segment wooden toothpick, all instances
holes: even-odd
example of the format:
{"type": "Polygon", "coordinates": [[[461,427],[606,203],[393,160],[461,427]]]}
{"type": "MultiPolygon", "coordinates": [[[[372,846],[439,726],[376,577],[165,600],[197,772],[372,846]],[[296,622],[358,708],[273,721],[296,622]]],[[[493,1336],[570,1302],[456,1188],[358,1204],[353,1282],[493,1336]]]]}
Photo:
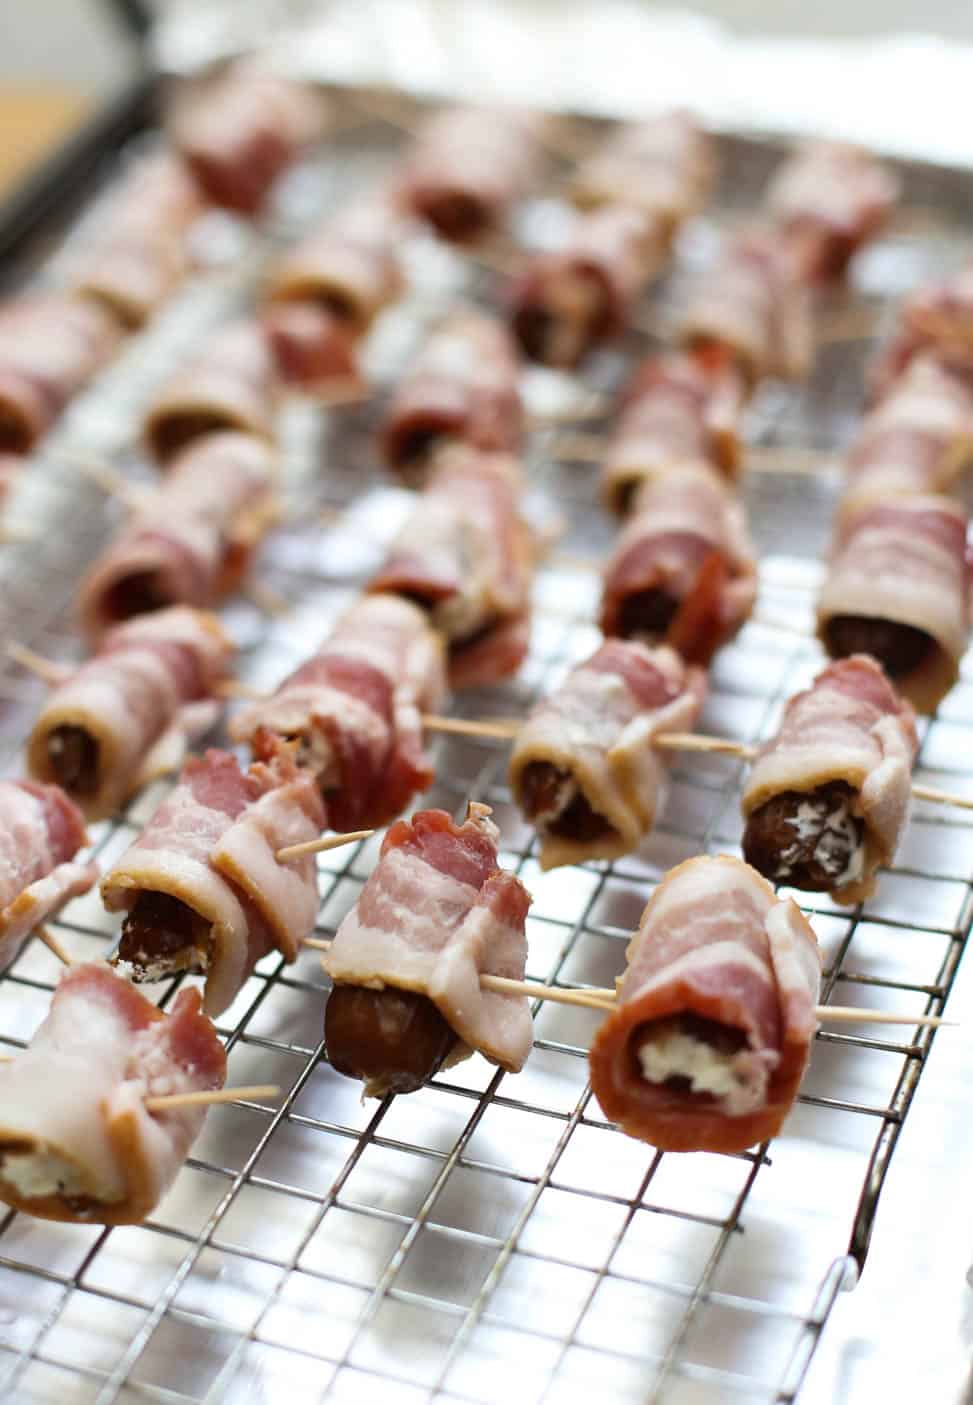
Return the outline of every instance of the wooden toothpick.
{"type": "MultiPolygon", "coordinates": [[[[524,995],[530,998],[610,1012],[616,1007],[616,991],[611,988],[587,988],[553,987],[536,982],[515,980],[493,976],[480,976],[480,987],[499,993],[524,995]]],[[[933,1015],[908,1015],[859,1007],[824,1004],[814,1008],[818,1022],[896,1024],[937,1027],[955,1026],[956,1022],[933,1015]]]]}
{"type": "Polygon", "coordinates": [[[701,752],[727,755],[750,760],[756,756],[758,748],[730,739],[691,733],[662,733],[654,736],[653,743],[657,749],[688,752],[701,752]]]}
{"type": "Polygon", "coordinates": [[[523,725],[520,720],[503,718],[479,720],[455,718],[427,714],[422,716],[422,724],[427,730],[453,734],[506,740],[510,740],[517,736],[523,725]]]}
{"type": "Polygon", "coordinates": [[[36,540],[37,533],[23,524],[11,522],[1,522],[0,527],[0,544],[7,544],[14,545],[28,543],[36,540]]]}
{"type": "Polygon", "coordinates": [[[249,1085],[232,1088],[201,1090],[151,1097],[144,1100],[143,1106],[150,1112],[161,1112],[188,1107],[231,1103],[238,1100],[252,1100],[275,1097],[280,1093],[279,1085],[268,1085],[249,1085]]]}
{"type": "Polygon", "coordinates": [[[973,809],[973,799],[932,787],[915,784],[912,787],[912,794],[914,798],[940,804],[944,804],[960,808],[973,809]]]}
{"type": "Polygon", "coordinates": [[[82,474],[99,487],[109,496],[118,498],[131,512],[144,505],[153,491],[148,488],[140,488],[130,483],[118,469],[109,462],[78,454],[62,453],[59,457],[65,462],[78,469],[82,474]]]}
{"type": "Polygon", "coordinates": [[[228,699],[239,699],[251,701],[266,701],[272,694],[237,679],[224,679],[214,687],[213,692],[215,696],[228,699]]]}
{"type": "Polygon", "coordinates": [[[13,640],[6,644],[6,653],[15,662],[51,686],[57,686],[69,676],[71,669],[45,657],[13,640]]]}
{"type": "Polygon", "coordinates": [[[39,939],[57,958],[65,967],[70,967],[73,963],[73,959],[63,946],[48,928],[42,926],[38,928],[36,934],[39,939]]]}
{"type": "MultiPolygon", "coordinates": [[[[563,1005],[591,1009],[607,1014],[616,1008],[617,995],[614,988],[551,986],[543,983],[484,974],[480,976],[480,989],[494,993],[516,995],[563,1005]]],[[[933,1015],[908,1015],[850,1006],[820,1005],[814,1009],[819,1022],[897,1024],[934,1027],[955,1026],[957,1022],[933,1015]]],[[[313,938],[305,938],[302,945],[326,953],[332,945],[331,941],[313,938]]]]}
{"type": "MultiPolygon", "coordinates": [[[[759,747],[730,739],[702,734],[673,732],[657,734],[652,741],[655,748],[666,751],[720,754],[746,760],[754,760],[760,751],[759,747]]],[[[422,722],[427,730],[499,740],[514,740],[524,724],[514,719],[470,719],[423,715],[422,722]]],[[[911,794],[917,799],[935,803],[973,810],[973,798],[914,783],[911,794]]]]}
{"type": "Polygon", "coordinates": [[[375,833],[375,829],[362,829],[362,830],[322,837],[318,839],[284,847],[277,851],[276,856],[279,863],[330,850],[368,839],[375,833]]]}

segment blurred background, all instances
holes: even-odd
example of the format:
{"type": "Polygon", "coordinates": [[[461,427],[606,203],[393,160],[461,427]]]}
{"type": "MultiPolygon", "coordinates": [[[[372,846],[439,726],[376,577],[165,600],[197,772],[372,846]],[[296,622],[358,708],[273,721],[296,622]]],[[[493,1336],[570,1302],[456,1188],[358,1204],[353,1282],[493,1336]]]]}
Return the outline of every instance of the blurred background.
{"type": "Polygon", "coordinates": [[[527,97],[548,105],[613,113],[643,112],[685,100],[718,127],[785,132],[815,131],[859,140],[888,152],[962,164],[972,161],[973,7],[963,0],[936,0],[922,6],[906,0],[699,0],[685,8],[636,0],[274,0],[33,0],[30,6],[6,5],[0,63],[0,181],[8,186],[94,104],[107,102],[132,80],[144,59],[165,70],[182,72],[255,44],[286,66],[323,79],[388,84],[430,94],[477,90],[496,97],[527,97]],[[137,32],[151,17],[154,31],[144,45],[137,32]]]}

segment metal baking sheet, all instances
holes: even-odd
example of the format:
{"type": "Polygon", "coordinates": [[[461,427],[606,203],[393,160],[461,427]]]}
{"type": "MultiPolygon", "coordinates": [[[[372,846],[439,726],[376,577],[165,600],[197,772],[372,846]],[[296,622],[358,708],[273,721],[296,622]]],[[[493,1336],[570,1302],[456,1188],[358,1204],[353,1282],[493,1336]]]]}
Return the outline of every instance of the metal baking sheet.
{"type": "MultiPolygon", "coordinates": [[[[413,1096],[361,1104],[358,1086],[334,1074],[322,1057],[323,972],[310,951],[290,967],[267,957],[219,1024],[229,1051],[229,1083],[279,1082],[280,1099],[214,1108],[175,1187],[144,1226],[111,1230],[43,1223],[12,1212],[0,1219],[0,1395],[13,1401],[398,1402],[458,1401],[569,1405],[588,1399],[692,1405],[793,1401],[840,1289],[852,1286],[865,1251],[884,1172],[933,1042],[927,1031],[846,1027],[819,1035],[801,1097],[782,1134],[766,1151],[731,1157],[661,1155],[608,1127],[587,1089],[585,1054],[596,1016],[548,1004],[535,1011],[537,1045],[523,1074],[511,1078],[475,1057],[413,1096]]],[[[822,311],[823,347],[807,387],[766,386],[748,414],[747,437],[761,452],[743,487],[761,557],[760,616],[717,658],[701,728],[750,741],[768,735],[786,698],[809,681],[820,659],[806,632],[838,484],[834,471],[765,471],[841,445],[861,408],[862,368],[892,299],[957,258],[963,247],[962,194],[944,171],[910,167],[898,226],[860,260],[853,292],[822,311]]],[[[80,655],[70,603],[80,572],[117,524],[122,510],[81,472],[81,458],[108,458],[139,482],[152,479],[136,448],[139,406],[207,327],[249,304],[269,253],[385,169],[402,138],[389,125],[349,117],[342,132],[287,180],[266,226],[254,232],[216,215],[202,233],[210,270],[197,276],[55,429],[30,467],[6,514],[32,538],[0,548],[0,634],[57,659],[80,655]]],[[[422,236],[405,248],[413,291],[376,329],[366,353],[378,393],[367,406],[328,412],[295,398],[281,412],[289,520],[264,548],[254,574],[263,589],[223,610],[248,682],[271,686],[316,645],[376,562],[407,501],[382,478],[373,443],[384,396],[430,319],[457,296],[494,300],[496,277],[422,236]]],[[[738,852],[740,763],[695,755],[676,763],[664,816],[638,855],[540,874],[528,830],[509,801],[502,744],[456,737],[436,743],[438,779],[426,802],[460,813],[471,796],[491,803],[503,834],[503,859],[533,891],[528,976],[544,981],[606,985],[623,967],[623,949],[651,889],[668,867],[698,852],[738,852]]],[[[942,1007],[971,925],[972,817],[919,804],[895,865],[861,911],[803,899],[826,954],[828,999],[917,1013],[942,1007]]],[[[518,714],[596,645],[597,568],[615,529],[598,508],[593,467],[557,460],[558,427],[534,430],[529,445],[530,513],[546,528],[561,518],[565,532],[536,577],[532,654],[514,683],[455,700],[462,715],[518,714]]],[[[660,331],[693,272],[711,257],[719,230],[755,201],[779,147],[726,138],[719,199],[680,239],[674,272],[647,300],[642,321],[660,331]]],[[[919,779],[973,795],[973,677],[968,666],[935,720],[923,722],[919,779]]],[[[58,971],[54,956],[33,940],[0,979],[0,1042],[22,1046],[44,1015],[58,971]]],[[[534,408],[564,407],[614,387],[650,338],[635,333],[622,349],[596,358],[581,382],[534,370],[525,385],[534,408]]],[[[355,899],[377,853],[374,842],[321,857],[319,935],[328,937],[355,899]]],[[[11,773],[44,689],[7,659],[0,660],[0,768],[11,773]]],[[[75,958],[108,953],[114,927],[91,896],[74,902],[53,928],[75,958]]],[[[126,847],[167,789],[161,781],[91,835],[105,864],[126,847]]],[[[556,166],[547,189],[517,214],[518,237],[543,241],[560,218],[556,166]]],[[[165,982],[154,993],[168,1005],[176,985],[165,982]]],[[[37,276],[56,281],[60,255],[37,276]]]]}

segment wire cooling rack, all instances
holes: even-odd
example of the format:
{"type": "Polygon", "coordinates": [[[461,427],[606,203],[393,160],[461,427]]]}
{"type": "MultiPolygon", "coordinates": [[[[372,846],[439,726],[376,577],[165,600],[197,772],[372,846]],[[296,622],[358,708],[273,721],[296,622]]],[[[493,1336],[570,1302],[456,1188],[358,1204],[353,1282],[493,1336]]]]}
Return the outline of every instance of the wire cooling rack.
{"type": "MultiPolygon", "coordinates": [[[[739,1156],[663,1155],[611,1129],[588,1093],[586,1052],[596,1022],[591,1012],[546,1004],[535,1010],[536,1046],[522,1075],[503,1075],[476,1055],[412,1096],[369,1103],[321,1057],[325,977],[311,952],[290,966],[268,956],[222,1019],[232,1084],[277,1081],[280,1100],[214,1107],[175,1186],[146,1225],[116,1229],[50,1224],[9,1212],[0,1221],[0,1395],[14,1401],[108,1402],[497,1402],[573,1405],[588,1398],[673,1405],[794,1401],[833,1303],[864,1262],[878,1195],[934,1036],[927,1030],[820,1032],[797,1107],[771,1146],[739,1156]]],[[[77,469],[77,455],[107,455],[135,477],[149,477],[132,446],[140,404],[207,327],[247,302],[267,253],[380,171],[396,147],[387,127],[348,131],[288,181],[268,228],[254,234],[214,216],[204,240],[226,262],[191,285],[66,417],[29,470],[8,514],[35,535],[0,551],[1,632],[58,659],[79,655],[70,602],[80,573],[120,514],[77,469]]],[[[533,891],[528,976],[552,983],[607,985],[622,968],[624,946],[651,889],[668,867],[698,852],[738,852],[740,763],[695,754],[674,766],[665,815],[637,856],[542,874],[505,782],[505,748],[497,742],[452,737],[437,742],[437,783],[425,802],[461,813],[470,796],[490,802],[502,832],[503,859],[533,891]]],[[[239,598],[223,611],[249,682],[272,686],[317,643],[375,564],[404,507],[405,495],[384,485],[373,449],[376,406],[326,413],[295,400],[281,415],[291,520],[265,548],[258,566],[263,607],[239,598]],[[266,613],[268,596],[289,603],[286,613],[266,613]]],[[[895,865],[865,908],[849,912],[801,894],[826,954],[825,998],[918,1014],[944,1007],[970,926],[973,825],[959,813],[919,804],[895,865]]],[[[751,473],[743,487],[761,557],[761,613],[793,628],[751,623],[716,659],[702,728],[749,741],[769,735],[785,699],[810,679],[820,660],[806,632],[838,480],[822,473],[751,473]]],[[[826,450],[846,437],[861,403],[861,369],[887,302],[955,257],[964,235],[951,173],[907,170],[907,219],[858,268],[859,293],[823,314],[829,331],[809,387],[762,390],[747,423],[751,443],[826,450]]],[[[530,436],[531,510],[564,517],[566,535],[537,577],[531,657],[513,684],[457,700],[457,713],[517,715],[595,647],[596,570],[615,530],[597,508],[593,468],[555,459],[556,430],[530,436]]],[[[489,295],[490,276],[421,237],[406,248],[414,294],[380,324],[369,348],[370,371],[386,387],[407,359],[423,325],[455,295],[489,295]]],[[[681,240],[677,270],[646,307],[661,318],[734,210],[753,205],[777,149],[725,138],[722,198],[681,240]]],[[[920,776],[973,795],[973,679],[968,669],[934,721],[923,723],[920,776]]],[[[0,1038],[9,1049],[26,1043],[45,1012],[59,971],[49,951],[32,941],[0,979],[0,1038]]],[[[321,856],[319,935],[328,936],[355,900],[378,852],[373,842],[321,856]]],[[[0,674],[0,768],[10,772],[44,690],[5,659],[0,674]]],[[[54,928],[76,959],[108,953],[113,927],[92,896],[74,901],[54,928]]],[[[167,789],[157,782],[115,821],[93,827],[94,852],[106,865],[129,844],[167,789]]],[[[644,341],[597,360],[585,384],[610,389],[644,341]]],[[[537,199],[520,216],[524,236],[544,238],[560,217],[555,200],[537,199]]],[[[536,404],[577,393],[559,378],[530,372],[527,391],[536,404]]],[[[155,988],[167,1006],[178,982],[155,988]]]]}

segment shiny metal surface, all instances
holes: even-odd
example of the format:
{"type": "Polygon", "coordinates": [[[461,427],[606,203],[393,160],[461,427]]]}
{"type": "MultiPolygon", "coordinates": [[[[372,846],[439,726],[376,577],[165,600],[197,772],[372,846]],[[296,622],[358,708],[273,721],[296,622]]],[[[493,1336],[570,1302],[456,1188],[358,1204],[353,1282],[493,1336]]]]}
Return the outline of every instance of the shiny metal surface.
{"type": "MultiPolygon", "coordinates": [[[[934,1041],[929,1030],[845,1026],[819,1035],[803,1092],[781,1138],[743,1157],[662,1156],[610,1129],[587,1090],[585,1054],[595,1015],[546,1004],[535,1011],[537,1046],[521,1076],[503,1076],[476,1056],[414,1095],[369,1105],[320,1058],[325,981],[313,952],[289,967],[268,957],[219,1023],[230,1054],[229,1083],[279,1082],[279,1102],[214,1107],[175,1187],[145,1226],[118,1230],[52,1225],[9,1213],[0,1219],[0,1395],[15,1401],[393,1402],[510,1400],[565,1405],[588,1399],[692,1405],[795,1400],[832,1306],[863,1260],[887,1164],[934,1041]]],[[[289,180],[268,228],[254,234],[215,218],[206,233],[210,250],[233,255],[222,268],[196,278],[47,440],[7,513],[35,537],[0,549],[0,633],[58,659],[79,654],[69,604],[79,574],[121,514],[77,468],[77,455],[108,456],[138,482],[151,479],[133,444],[140,404],[206,328],[249,300],[267,253],[383,168],[396,144],[387,126],[354,127],[289,180]]],[[[503,833],[504,859],[533,891],[528,975],[549,982],[608,984],[622,968],[625,943],[652,887],[668,867],[698,852],[738,852],[740,763],[692,755],[676,764],[663,821],[636,856],[541,875],[505,784],[505,747],[482,739],[446,738],[437,744],[439,778],[427,801],[457,812],[471,795],[492,803],[503,833]]],[[[371,405],[328,413],[294,399],[281,414],[290,520],[263,549],[256,577],[291,607],[278,616],[237,598],[222,613],[243,652],[242,676],[271,686],[313,647],[374,565],[407,500],[381,479],[372,442],[381,391],[371,405]]],[[[970,815],[918,805],[896,863],[863,911],[805,902],[826,954],[828,999],[918,1013],[943,1008],[970,927],[973,826],[970,815]]],[[[837,483],[826,467],[813,473],[750,472],[744,490],[762,560],[760,614],[790,627],[751,623],[717,659],[701,728],[750,741],[769,734],[784,700],[813,676],[820,653],[805,633],[837,483]]],[[[889,299],[955,256],[965,234],[946,175],[915,170],[907,182],[912,207],[944,188],[937,219],[907,220],[862,260],[855,297],[821,313],[831,332],[808,388],[766,387],[748,418],[753,445],[829,449],[846,437],[858,411],[868,336],[848,340],[841,326],[879,326],[889,299]]],[[[543,524],[562,516],[567,531],[537,575],[532,656],[514,684],[456,700],[456,713],[516,715],[595,645],[596,566],[614,531],[597,507],[593,467],[554,459],[557,428],[530,436],[531,510],[543,524]]],[[[408,359],[423,324],[457,294],[492,297],[494,277],[422,238],[405,249],[414,291],[379,324],[368,351],[370,372],[386,388],[408,359]]],[[[719,224],[755,197],[771,148],[727,140],[723,197],[681,240],[676,270],[645,311],[658,327],[695,267],[710,258],[719,224]]],[[[973,795],[973,678],[968,667],[936,720],[923,724],[918,779],[973,795]]],[[[0,1038],[7,1049],[24,1044],[44,1014],[58,968],[50,952],[33,940],[0,981],[0,1038]]],[[[373,842],[322,856],[319,934],[328,936],[355,899],[377,851],[373,842]]],[[[13,771],[42,688],[4,658],[0,663],[0,767],[13,771]]],[[[114,927],[91,896],[72,903],[54,929],[75,958],[109,952],[114,927]]],[[[161,782],[91,836],[106,863],[128,844],[166,790],[161,782]]],[[[601,357],[586,375],[586,385],[610,390],[648,338],[633,335],[623,354],[601,357]]],[[[533,406],[567,404],[583,392],[573,382],[531,372],[525,385],[533,406]]],[[[524,237],[540,237],[557,206],[539,198],[519,218],[524,237]]]]}

